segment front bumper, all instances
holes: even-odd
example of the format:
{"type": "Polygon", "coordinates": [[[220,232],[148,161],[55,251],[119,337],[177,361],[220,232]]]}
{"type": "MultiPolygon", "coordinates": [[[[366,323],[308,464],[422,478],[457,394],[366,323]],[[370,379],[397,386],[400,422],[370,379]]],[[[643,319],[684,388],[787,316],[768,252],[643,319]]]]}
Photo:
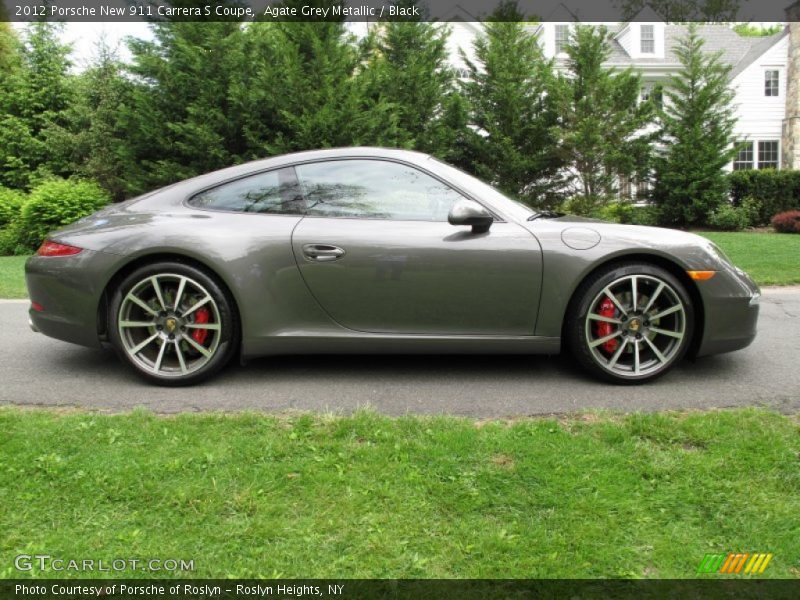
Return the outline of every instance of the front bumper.
{"type": "Polygon", "coordinates": [[[98,311],[105,285],[119,260],[118,256],[83,249],[79,255],[64,257],[45,257],[33,256],[28,259],[25,266],[27,288],[31,300],[41,305],[43,310],[29,309],[29,324],[31,329],[57,339],[90,347],[101,347],[98,332],[98,311]]]}
{"type": "Polygon", "coordinates": [[[702,339],[696,355],[700,356],[723,353],[741,349],[751,344],[757,334],[757,323],[759,311],[760,291],[758,287],[746,273],[734,267],[720,271],[712,280],[699,282],[698,288],[703,299],[705,314],[702,339]]]}

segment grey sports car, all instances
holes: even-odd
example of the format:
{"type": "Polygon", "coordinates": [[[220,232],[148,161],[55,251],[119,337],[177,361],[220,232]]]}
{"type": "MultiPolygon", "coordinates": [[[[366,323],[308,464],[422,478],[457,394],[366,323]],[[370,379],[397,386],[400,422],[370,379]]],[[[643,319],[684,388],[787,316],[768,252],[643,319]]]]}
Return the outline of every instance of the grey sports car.
{"type": "Polygon", "coordinates": [[[26,266],[31,328],[55,338],[94,347],[110,344],[131,367],[149,381],[167,385],[195,384],[217,372],[234,357],[316,353],[557,353],[566,346],[581,366],[602,379],[624,383],[649,381],[665,373],[687,354],[698,356],[735,350],[749,345],[755,336],[760,293],[753,281],[708,240],[689,233],[534,212],[466,173],[422,153],[378,148],[347,148],[296,153],[240,165],[190,179],[108,208],[52,234],[26,266]]]}

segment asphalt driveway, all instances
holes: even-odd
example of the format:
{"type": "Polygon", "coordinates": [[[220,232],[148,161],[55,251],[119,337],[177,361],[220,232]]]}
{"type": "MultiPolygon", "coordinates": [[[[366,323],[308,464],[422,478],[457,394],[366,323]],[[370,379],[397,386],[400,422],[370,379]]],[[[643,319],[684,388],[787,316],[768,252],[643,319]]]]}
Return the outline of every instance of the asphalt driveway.
{"type": "Polygon", "coordinates": [[[120,412],[142,406],[162,414],[182,411],[243,410],[271,411],[306,410],[346,413],[367,405],[384,414],[418,413],[494,417],[572,412],[588,409],[640,410],[689,409],[741,406],[768,406],[787,413],[800,413],[800,287],[765,289],[757,339],[747,350],[686,362],[657,382],[643,386],[619,387],[590,380],[563,358],[512,356],[449,356],[419,357],[397,356],[286,357],[258,359],[244,367],[232,366],[212,381],[197,387],[176,389],[154,387],[143,383],[119,362],[113,352],[81,348],[31,332],[27,325],[27,302],[0,300],[0,404],[77,407],[120,412]]]}

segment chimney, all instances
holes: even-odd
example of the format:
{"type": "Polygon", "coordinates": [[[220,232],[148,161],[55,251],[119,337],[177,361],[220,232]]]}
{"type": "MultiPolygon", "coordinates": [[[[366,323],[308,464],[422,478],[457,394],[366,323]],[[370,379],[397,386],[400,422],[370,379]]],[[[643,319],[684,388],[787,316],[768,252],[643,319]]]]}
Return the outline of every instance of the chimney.
{"type": "Polygon", "coordinates": [[[786,83],[785,108],[785,117],[783,122],[781,143],[782,153],[782,168],[791,169],[800,169],[800,1],[796,1],[786,8],[787,25],[789,34],[786,83]]]}

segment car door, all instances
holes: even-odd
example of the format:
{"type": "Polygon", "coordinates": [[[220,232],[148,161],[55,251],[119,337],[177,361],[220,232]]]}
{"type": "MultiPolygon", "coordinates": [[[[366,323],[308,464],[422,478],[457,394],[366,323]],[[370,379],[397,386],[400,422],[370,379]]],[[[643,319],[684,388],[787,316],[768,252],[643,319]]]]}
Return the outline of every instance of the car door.
{"type": "Polygon", "coordinates": [[[450,207],[464,196],[441,180],[409,164],[377,159],[339,159],[296,165],[296,172],[306,199],[307,216],[300,221],[292,235],[293,249],[301,274],[311,293],[330,316],[344,327],[363,332],[407,334],[442,334],[532,335],[535,327],[543,263],[538,242],[524,227],[497,218],[487,233],[473,233],[469,227],[455,227],[446,222],[450,207]]]}

